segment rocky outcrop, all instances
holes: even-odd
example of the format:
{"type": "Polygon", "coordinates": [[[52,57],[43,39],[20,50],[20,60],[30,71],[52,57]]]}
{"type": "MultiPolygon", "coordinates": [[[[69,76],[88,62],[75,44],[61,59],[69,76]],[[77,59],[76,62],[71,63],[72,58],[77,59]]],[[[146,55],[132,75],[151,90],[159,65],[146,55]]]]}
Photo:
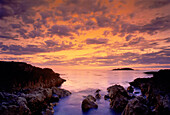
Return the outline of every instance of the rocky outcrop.
{"type": "Polygon", "coordinates": [[[43,69],[38,67],[35,67],[29,64],[22,62],[8,62],[0,61],[0,71],[1,75],[0,80],[0,90],[12,90],[10,91],[25,89],[35,88],[40,87],[47,88],[55,86],[60,86],[63,82],[67,81],[59,77],[59,74],[54,72],[52,69],[46,68],[43,69]]]}
{"type": "Polygon", "coordinates": [[[108,88],[107,89],[107,90],[109,94],[108,94],[111,101],[110,103],[110,107],[116,111],[123,111],[123,110],[128,102],[129,97],[126,90],[121,86],[119,85],[116,85],[112,86],[108,88]]]}
{"type": "Polygon", "coordinates": [[[92,108],[98,108],[98,106],[96,102],[96,100],[92,95],[88,95],[82,102],[82,105],[81,106],[83,111],[87,111],[92,108]]]}
{"type": "Polygon", "coordinates": [[[129,84],[135,87],[139,87],[141,89],[142,93],[146,98],[148,102],[148,105],[152,114],[158,114],[156,115],[163,114],[170,114],[170,86],[169,82],[170,70],[161,70],[156,73],[154,73],[152,78],[140,78],[136,79],[132,82],[129,84]]]}
{"type": "Polygon", "coordinates": [[[0,113],[3,113],[3,115],[7,115],[11,113],[16,114],[16,113],[20,115],[27,114],[40,114],[43,108],[44,110],[46,107],[48,112],[49,112],[49,110],[53,111],[53,109],[49,106],[48,105],[52,102],[58,102],[59,100],[59,94],[61,98],[62,97],[69,96],[71,93],[69,91],[62,89],[57,88],[52,87],[54,88],[39,88],[32,90],[26,93],[21,92],[17,92],[16,94],[7,93],[3,92],[0,92],[0,104],[1,102],[0,109],[0,113]],[[54,91],[56,92],[53,92],[54,89],[59,89],[54,91]]]}
{"type": "Polygon", "coordinates": [[[42,113],[47,114],[53,114],[54,110],[53,109],[53,102],[58,102],[60,97],[61,98],[67,96],[68,96],[72,93],[68,91],[67,90],[56,87],[56,86],[60,86],[65,80],[59,77],[59,74],[54,72],[52,69],[45,68],[45,69],[40,68],[21,62],[0,62],[0,70],[1,74],[0,81],[0,113],[4,115],[11,115],[16,114],[20,115],[27,114],[25,115],[34,114],[38,114],[42,113]],[[43,113],[42,110],[46,110],[43,113]]]}
{"type": "Polygon", "coordinates": [[[130,100],[129,101],[121,115],[149,115],[149,109],[148,108],[146,99],[142,96],[139,96],[135,98],[130,100]]]}

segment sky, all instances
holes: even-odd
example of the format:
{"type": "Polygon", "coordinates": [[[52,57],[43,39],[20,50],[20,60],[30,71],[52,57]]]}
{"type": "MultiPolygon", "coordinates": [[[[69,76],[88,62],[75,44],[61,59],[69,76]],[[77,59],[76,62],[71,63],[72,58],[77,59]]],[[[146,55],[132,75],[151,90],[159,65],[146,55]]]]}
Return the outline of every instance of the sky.
{"type": "Polygon", "coordinates": [[[98,68],[113,67],[161,67],[170,68],[170,0],[0,0],[0,61],[16,61],[25,62],[40,66],[48,66],[79,68],[98,68]]]}

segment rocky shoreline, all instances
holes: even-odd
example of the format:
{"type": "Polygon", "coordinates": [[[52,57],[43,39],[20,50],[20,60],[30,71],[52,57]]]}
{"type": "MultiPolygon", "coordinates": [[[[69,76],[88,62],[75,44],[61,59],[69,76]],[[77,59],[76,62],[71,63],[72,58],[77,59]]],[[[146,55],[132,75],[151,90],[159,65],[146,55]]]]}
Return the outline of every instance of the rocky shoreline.
{"type": "Polygon", "coordinates": [[[22,114],[31,115],[41,114],[48,115],[53,115],[54,112],[53,107],[62,97],[68,96],[72,93],[67,90],[59,88],[63,82],[67,81],[59,77],[60,76],[59,74],[54,72],[53,70],[48,68],[44,68],[44,69],[32,66],[32,65],[21,62],[7,62],[1,61],[0,64],[0,71],[1,75],[0,80],[0,113],[4,115],[15,115],[13,114],[24,115],[22,114]]]}
{"type": "MultiPolygon", "coordinates": [[[[126,89],[119,85],[114,85],[107,88],[108,94],[104,96],[105,100],[109,99],[110,103],[110,108],[116,111],[121,113],[121,115],[166,115],[170,114],[170,87],[169,80],[170,74],[170,70],[161,70],[153,73],[153,77],[149,78],[138,78],[136,79],[132,82],[130,82],[130,86],[126,89]],[[142,93],[140,96],[136,96],[134,90],[134,88],[140,88],[140,89],[142,93]]],[[[96,98],[91,95],[89,95],[83,100],[82,105],[82,110],[88,111],[89,109],[93,108],[97,109],[98,107],[97,103],[96,102],[96,98]]]]}

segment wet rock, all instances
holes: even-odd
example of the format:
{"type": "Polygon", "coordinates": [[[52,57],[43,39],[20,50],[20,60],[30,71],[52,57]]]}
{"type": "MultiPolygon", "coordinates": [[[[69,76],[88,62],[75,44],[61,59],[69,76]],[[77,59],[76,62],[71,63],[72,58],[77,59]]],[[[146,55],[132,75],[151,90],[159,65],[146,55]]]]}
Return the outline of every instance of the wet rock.
{"type": "Polygon", "coordinates": [[[95,96],[96,99],[101,99],[101,96],[98,92],[95,96]]]}
{"type": "Polygon", "coordinates": [[[92,108],[98,108],[98,106],[96,102],[96,100],[92,95],[88,95],[83,101],[81,106],[83,111],[87,111],[92,108]]]}
{"type": "Polygon", "coordinates": [[[129,86],[127,89],[127,90],[129,93],[133,93],[134,89],[132,86],[129,86]]]}
{"type": "Polygon", "coordinates": [[[126,106],[126,107],[122,113],[122,115],[149,115],[149,111],[148,107],[146,103],[146,99],[142,96],[139,96],[135,98],[131,100],[130,100],[126,106]]]}
{"type": "Polygon", "coordinates": [[[53,94],[51,98],[51,102],[58,102],[59,100],[59,96],[55,94],[53,94]]]}
{"type": "Polygon", "coordinates": [[[97,91],[96,89],[95,96],[96,99],[100,99],[101,97],[102,96],[98,93],[102,90],[99,89],[97,91]]]}
{"type": "Polygon", "coordinates": [[[152,78],[138,78],[136,79],[132,82],[129,84],[135,87],[139,87],[141,90],[142,94],[146,97],[148,104],[149,108],[151,108],[152,114],[170,114],[170,89],[169,80],[170,70],[159,70],[159,71],[154,73],[152,78]]]}
{"type": "Polygon", "coordinates": [[[60,98],[65,97],[71,95],[71,92],[67,90],[55,87],[52,87],[52,93],[58,95],[59,97],[60,98]]]}
{"type": "Polygon", "coordinates": [[[113,86],[112,86],[108,88],[107,89],[109,94],[108,94],[111,101],[110,103],[110,107],[116,111],[123,111],[123,110],[128,102],[129,97],[126,90],[121,86],[119,85],[115,85],[113,86]]]}
{"type": "Polygon", "coordinates": [[[99,88],[98,91],[97,89],[95,93],[99,93],[101,90],[99,88]]]}
{"type": "Polygon", "coordinates": [[[109,95],[108,94],[104,96],[105,101],[106,100],[109,99],[109,95]]]}

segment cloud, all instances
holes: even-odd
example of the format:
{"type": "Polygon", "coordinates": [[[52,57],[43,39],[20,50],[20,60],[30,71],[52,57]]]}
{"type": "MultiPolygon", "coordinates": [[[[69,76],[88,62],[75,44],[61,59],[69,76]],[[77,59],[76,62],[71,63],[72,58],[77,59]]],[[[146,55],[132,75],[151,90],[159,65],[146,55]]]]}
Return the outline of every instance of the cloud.
{"type": "Polygon", "coordinates": [[[132,35],[127,35],[126,37],[126,41],[128,41],[134,36],[132,35]]]}
{"type": "Polygon", "coordinates": [[[48,40],[46,41],[45,42],[47,47],[52,47],[56,45],[58,45],[58,43],[57,43],[52,40],[48,40]]]}
{"type": "Polygon", "coordinates": [[[49,29],[48,30],[48,34],[52,35],[53,37],[53,35],[64,36],[71,36],[72,34],[71,35],[71,30],[68,26],[62,25],[54,25],[49,29]]]}
{"type": "Polygon", "coordinates": [[[97,18],[96,16],[97,23],[99,27],[106,27],[110,26],[112,21],[108,18],[103,16],[98,16],[97,18]]]}
{"type": "Polygon", "coordinates": [[[12,36],[9,34],[7,35],[0,35],[1,40],[2,39],[13,40],[18,40],[16,37],[18,36],[12,36]]]}
{"type": "Polygon", "coordinates": [[[87,39],[86,40],[86,44],[106,44],[108,41],[108,39],[102,38],[97,39],[95,38],[89,38],[87,39]]]}
{"type": "Polygon", "coordinates": [[[143,8],[147,8],[151,9],[160,8],[166,6],[170,4],[170,1],[168,0],[137,0],[135,4],[135,5],[140,6],[143,8]]]}
{"type": "Polygon", "coordinates": [[[55,52],[63,50],[71,49],[73,45],[72,43],[66,44],[64,42],[60,44],[58,44],[55,42],[51,40],[49,40],[45,41],[46,44],[41,46],[39,45],[28,45],[24,47],[20,45],[12,45],[14,44],[7,46],[9,45],[3,45],[2,41],[1,43],[0,41],[0,53],[3,54],[10,54],[17,55],[32,54],[30,55],[38,53],[52,52],[55,52]]]}
{"type": "Polygon", "coordinates": [[[170,15],[166,15],[168,16],[160,17],[156,17],[156,18],[151,20],[150,23],[143,25],[138,25],[126,23],[122,22],[121,24],[120,22],[121,28],[118,32],[122,33],[123,34],[131,34],[137,32],[143,33],[147,33],[151,35],[156,34],[158,32],[165,31],[170,29],[170,15]]]}
{"type": "Polygon", "coordinates": [[[10,24],[13,29],[18,28],[22,27],[21,26],[20,24],[10,24]]]}
{"type": "Polygon", "coordinates": [[[168,44],[170,41],[170,37],[162,39],[165,40],[168,44]]]}
{"type": "Polygon", "coordinates": [[[145,38],[141,37],[137,37],[137,38],[131,40],[128,44],[130,45],[134,45],[139,43],[143,41],[144,41],[145,38]]]}

